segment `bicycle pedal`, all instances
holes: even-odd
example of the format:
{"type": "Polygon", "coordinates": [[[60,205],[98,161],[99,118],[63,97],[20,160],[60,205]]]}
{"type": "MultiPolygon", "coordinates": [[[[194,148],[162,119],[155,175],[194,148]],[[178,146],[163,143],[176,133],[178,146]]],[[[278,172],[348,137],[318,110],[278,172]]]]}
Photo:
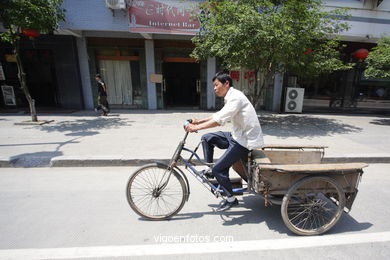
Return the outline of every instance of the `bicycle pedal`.
{"type": "Polygon", "coordinates": [[[207,178],[210,179],[215,179],[215,177],[212,173],[207,172],[203,175],[207,178]]]}
{"type": "Polygon", "coordinates": [[[217,198],[222,197],[223,191],[222,192],[220,191],[215,190],[211,188],[211,193],[217,198]]]}

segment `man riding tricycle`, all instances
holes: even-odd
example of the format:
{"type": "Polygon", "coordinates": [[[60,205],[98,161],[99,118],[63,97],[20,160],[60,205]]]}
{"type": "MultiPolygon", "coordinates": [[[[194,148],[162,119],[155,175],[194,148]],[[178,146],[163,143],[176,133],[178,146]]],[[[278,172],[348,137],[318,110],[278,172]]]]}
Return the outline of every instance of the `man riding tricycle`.
{"type": "Polygon", "coordinates": [[[232,87],[232,80],[228,74],[219,73],[213,78],[214,90],[217,95],[224,98],[225,104],[223,108],[208,118],[200,120],[196,119],[187,120],[184,125],[186,132],[184,138],[179,144],[169,164],[158,162],[146,165],[137,170],[130,178],[126,190],[127,199],[132,209],[141,216],[153,220],[169,219],[180,211],[189,197],[190,187],[187,177],[178,164],[183,164],[186,170],[195,177],[217,197],[225,197],[216,211],[225,211],[239,204],[235,194],[251,193],[263,196],[266,204],[281,204],[281,212],[283,220],[287,227],[296,234],[305,235],[315,235],[324,233],[334,226],[340,218],[345,208],[350,210],[357,193],[357,187],[363,173],[362,169],[368,165],[361,163],[335,164],[321,164],[325,147],[317,146],[264,146],[262,132],[255,109],[243,93],[232,87]],[[184,146],[189,133],[222,125],[228,121],[232,121],[233,132],[221,132],[209,133],[202,136],[201,141],[195,149],[191,150],[184,146]],[[232,165],[241,178],[233,184],[239,187],[233,187],[229,174],[229,169],[232,165]],[[227,150],[214,164],[214,147],[227,150]],[[201,159],[196,152],[202,144],[205,160],[201,159]],[[181,156],[183,151],[190,154],[188,160],[181,156]],[[200,165],[205,167],[199,171],[196,167],[200,165]],[[246,187],[242,187],[242,179],[246,182],[246,187]]]}

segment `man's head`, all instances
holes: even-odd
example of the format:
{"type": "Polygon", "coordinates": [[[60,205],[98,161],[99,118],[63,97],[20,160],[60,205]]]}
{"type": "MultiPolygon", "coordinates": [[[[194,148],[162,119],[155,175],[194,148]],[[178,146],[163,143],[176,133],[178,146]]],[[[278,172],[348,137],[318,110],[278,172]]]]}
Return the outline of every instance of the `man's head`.
{"type": "Polygon", "coordinates": [[[100,74],[96,74],[95,77],[96,80],[99,81],[102,79],[100,74]]]}
{"type": "Polygon", "coordinates": [[[219,72],[212,79],[214,87],[214,90],[217,96],[221,97],[225,97],[228,91],[232,85],[232,80],[229,74],[223,72],[219,72]]]}

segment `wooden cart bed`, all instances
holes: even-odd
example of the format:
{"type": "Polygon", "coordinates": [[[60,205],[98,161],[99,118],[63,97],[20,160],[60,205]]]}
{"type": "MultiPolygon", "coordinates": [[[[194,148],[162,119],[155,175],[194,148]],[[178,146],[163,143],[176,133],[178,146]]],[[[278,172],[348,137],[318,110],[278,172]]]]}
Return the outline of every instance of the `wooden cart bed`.
{"type": "Polygon", "coordinates": [[[280,172],[286,172],[307,173],[332,173],[330,172],[338,173],[336,172],[355,171],[364,168],[368,166],[368,164],[362,163],[339,163],[335,164],[286,164],[282,165],[278,164],[259,164],[258,167],[262,170],[272,170],[280,172]]]}

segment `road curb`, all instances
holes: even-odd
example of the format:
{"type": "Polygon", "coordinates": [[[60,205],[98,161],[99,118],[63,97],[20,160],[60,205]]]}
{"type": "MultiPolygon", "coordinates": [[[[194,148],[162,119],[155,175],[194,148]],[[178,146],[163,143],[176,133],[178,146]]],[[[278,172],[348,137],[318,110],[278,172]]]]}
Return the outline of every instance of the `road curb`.
{"type": "Polygon", "coordinates": [[[324,157],[322,161],[322,163],[351,163],[356,162],[369,163],[367,164],[374,163],[390,163],[390,157],[324,157]]]}
{"type": "Polygon", "coordinates": [[[5,168],[14,167],[12,160],[8,159],[6,159],[0,158],[0,168],[5,168]]]}
{"type": "MultiPolygon", "coordinates": [[[[41,163],[34,165],[34,163],[29,161],[24,158],[12,159],[8,158],[0,158],[0,168],[23,168],[46,167],[99,167],[132,166],[140,166],[157,161],[169,163],[170,159],[140,159],[118,158],[92,158],[61,157],[57,158],[53,158],[45,160],[41,160],[49,163],[41,163]]],[[[385,156],[383,157],[324,157],[322,163],[347,163],[358,162],[370,164],[378,163],[382,163],[386,164],[390,163],[390,157],[385,156]]]]}
{"type": "MultiPolygon", "coordinates": [[[[52,159],[50,167],[90,167],[113,166],[140,166],[157,161],[169,163],[170,159],[105,159],[83,159],[52,159]]],[[[322,163],[347,163],[358,162],[371,164],[372,163],[390,163],[390,157],[324,157],[322,163]]]]}
{"type": "Polygon", "coordinates": [[[139,166],[157,161],[161,161],[167,163],[169,162],[169,159],[93,159],[95,158],[79,159],[76,158],[72,159],[71,158],[65,159],[57,159],[55,158],[51,160],[50,167],[101,167],[124,166],[139,166]]]}

